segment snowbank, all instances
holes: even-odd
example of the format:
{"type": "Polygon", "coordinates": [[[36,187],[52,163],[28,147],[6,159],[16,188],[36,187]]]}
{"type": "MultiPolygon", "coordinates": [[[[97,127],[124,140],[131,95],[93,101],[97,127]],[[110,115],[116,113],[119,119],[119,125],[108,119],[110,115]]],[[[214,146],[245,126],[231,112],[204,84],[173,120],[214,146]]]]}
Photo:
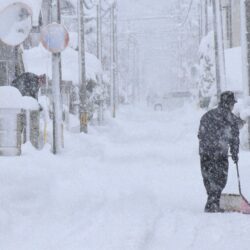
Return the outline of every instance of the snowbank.
{"type": "Polygon", "coordinates": [[[242,64],[241,47],[235,47],[237,48],[226,49],[225,52],[226,73],[227,81],[227,89],[234,91],[238,91],[243,92],[243,88],[242,71],[242,64]]]}
{"type": "Polygon", "coordinates": [[[39,109],[39,105],[37,101],[33,98],[28,96],[22,96],[20,92],[17,88],[10,86],[0,86],[0,108],[7,109],[14,109],[37,110],[39,109]]]}
{"type": "Polygon", "coordinates": [[[1,86],[0,89],[0,108],[8,108],[19,109],[23,108],[23,98],[20,92],[17,88],[9,86],[1,86]]]}
{"type": "MultiPolygon", "coordinates": [[[[24,50],[23,54],[23,58],[26,71],[34,73],[39,75],[44,74],[48,75],[50,79],[52,78],[51,53],[46,50],[41,44],[39,46],[29,50],[24,50]]],[[[78,66],[78,52],[69,47],[61,53],[62,57],[62,76],[63,80],[67,81],[71,81],[77,85],[79,81],[78,66]]],[[[92,54],[86,52],[86,76],[87,80],[92,80],[97,81],[97,75],[102,73],[100,61],[92,54]]]]}
{"type": "Polygon", "coordinates": [[[39,110],[39,105],[37,101],[37,100],[32,97],[28,96],[24,96],[23,98],[22,96],[22,104],[24,109],[27,110],[39,110]]]}
{"type": "MultiPolygon", "coordinates": [[[[242,70],[242,66],[241,47],[235,47],[237,48],[233,48],[227,49],[225,51],[225,64],[226,80],[227,84],[226,85],[226,89],[234,91],[242,92],[243,90],[242,70]]],[[[207,36],[201,41],[199,49],[200,56],[205,55],[206,57],[211,59],[211,63],[212,67],[211,71],[213,75],[215,74],[214,69],[214,45],[213,47],[214,34],[213,32],[209,32],[207,36]]],[[[210,75],[210,79],[208,74],[206,71],[206,67],[208,67],[208,65],[203,66],[205,67],[200,67],[201,69],[200,75],[204,78],[209,78],[210,81],[207,81],[210,83],[215,76],[210,75]]],[[[208,96],[212,96],[214,94],[215,88],[215,84],[214,82],[211,86],[209,85],[210,92],[209,90],[208,92],[208,86],[205,86],[206,91],[208,96]]]]}
{"type": "MultiPolygon", "coordinates": [[[[107,126],[90,128],[88,135],[65,134],[65,149],[62,155],[53,156],[50,152],[50,148],[46,146],[42,151],[35,151],[29,144],[23,148],[21,157],[0,157],[0,221],[0,250],[43,250],[47,249],[60,250],[175,250],[249,250],[249,232],[250,224],[248,215],[235,214],[203,214],[206,195],[201,176],[199,164],[197,132],[201,113],[196,107],[185,106],[181,109],[169,112],[155,112],[127,107],[127,110],[121,107],[116,119],[107,119],[107,126]]],[[[250,197],[250,184],[249,152],[240,152],[240,167],[244,196],[250,197]]],[[[237,192],[237,177],[235,168],[230,161],[229,179],[225,192],[237,192]]]]}

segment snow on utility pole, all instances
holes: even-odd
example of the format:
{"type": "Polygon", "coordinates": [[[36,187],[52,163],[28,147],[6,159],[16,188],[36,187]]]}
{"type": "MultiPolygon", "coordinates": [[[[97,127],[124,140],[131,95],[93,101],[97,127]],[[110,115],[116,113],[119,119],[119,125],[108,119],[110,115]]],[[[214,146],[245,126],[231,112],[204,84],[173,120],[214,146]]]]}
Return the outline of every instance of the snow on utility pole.
{"type": "Polygon", "coordinates": [[[85,36],[84,31],[85,33],[84,24],[84,0],[78,0],[78,5],[77,9],[78,17],[78,44],[79,72],[79,93],[80,105],[79,109],[80,125],[80,132],[88,133],[88,119],[87,100],[86,79],[85,55],[85,36]]]}
{"type": "MultiPolygon", "coordinates": [[[[60,151],[61,139],[61,126],[62,122],[61,109],[61,102],[60,81],[60,53],[52,53],[52,85],[53,107],[53,144],[52,151],[55,155],[56,154],[60,151]]],[[[59,18],[59,0],[52,0],[52,22],[55,23],[59,23],[60,19],[59,18]]]]}
{"type": "MultiPolygon", "coordinates": [[[[250,104],[249,102],[250,96],[250,0],[241,0],[241,38],[242,58],[242,62],[243,68],[242,66],[243,78],[244,93],[245,103],[246,107],[249,108],[250,104]]],[[[248,125],[248,149],[250,149],[250,115],[247,119],[248,125]]]]}

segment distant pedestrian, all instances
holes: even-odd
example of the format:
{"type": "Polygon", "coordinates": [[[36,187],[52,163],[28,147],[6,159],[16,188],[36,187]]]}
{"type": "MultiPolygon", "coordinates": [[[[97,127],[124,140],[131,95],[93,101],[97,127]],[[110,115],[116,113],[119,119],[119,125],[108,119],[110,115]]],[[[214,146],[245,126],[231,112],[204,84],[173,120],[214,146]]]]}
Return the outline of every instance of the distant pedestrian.
{"type": "Polygon", "coordinates": [[[246,123],[232,113],[236,100],[233,92],[229,91],[226,91],[221,94],[218,107],[209,111],[202,116],[198,133],[199,143],[199,149],[201,169],[204,185],[206,189],[208,197],[205,207],[205,212],[223,212],[219,204],[222,191],[226,186],[228,174],[228,159],[229,149],[234,163],[238,164],[239,144],[240,144],[239,137],[239,129],[246,123]]]}

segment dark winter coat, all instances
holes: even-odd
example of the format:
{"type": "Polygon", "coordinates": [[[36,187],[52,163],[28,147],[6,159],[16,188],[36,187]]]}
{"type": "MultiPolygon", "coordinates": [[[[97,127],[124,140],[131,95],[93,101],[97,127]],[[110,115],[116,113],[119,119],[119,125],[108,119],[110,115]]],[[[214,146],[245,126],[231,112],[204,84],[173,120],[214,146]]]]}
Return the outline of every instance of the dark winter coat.
{"type": "Polygon", "coordinates": [[[14,80],[13,81],[11,85],[19,89],[19,90],[23,96],[30,96],[36,99],[37,99],[38,95],[39,87],[39,76],[35,74],[27,72],[21,75],[14,80]]]}
{"type": "Polygon", "coordinates": [[[240,141],[239,140],[239,129],[241,125],[242,120],[233,114],[229,109],[219,105],[219,107],[209,111],[202,116],[200,123],[199,131],[198,135],[199,141],[199,153],[202,157],[202,155],[208,155],[212,157],[228,156],[229,147],[233,158],[234,159],[238,158],[239,146],[240,141]]]}

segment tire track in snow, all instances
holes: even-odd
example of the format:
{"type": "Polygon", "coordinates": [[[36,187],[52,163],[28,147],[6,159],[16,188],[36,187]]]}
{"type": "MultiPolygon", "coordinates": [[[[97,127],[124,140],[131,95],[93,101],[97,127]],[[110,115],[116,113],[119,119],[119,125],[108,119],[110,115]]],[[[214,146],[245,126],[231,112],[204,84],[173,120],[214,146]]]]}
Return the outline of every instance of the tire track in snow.
{"type": "Polygon", "coordinates": [[[157,228],[159,222],[163,216],[163,212],[161,211],[155,216],[150,226],[146,231],[143,238],[139,248],[138,250],[144,250],[151,249],[151,243],[153,242],[157,228]]]}

